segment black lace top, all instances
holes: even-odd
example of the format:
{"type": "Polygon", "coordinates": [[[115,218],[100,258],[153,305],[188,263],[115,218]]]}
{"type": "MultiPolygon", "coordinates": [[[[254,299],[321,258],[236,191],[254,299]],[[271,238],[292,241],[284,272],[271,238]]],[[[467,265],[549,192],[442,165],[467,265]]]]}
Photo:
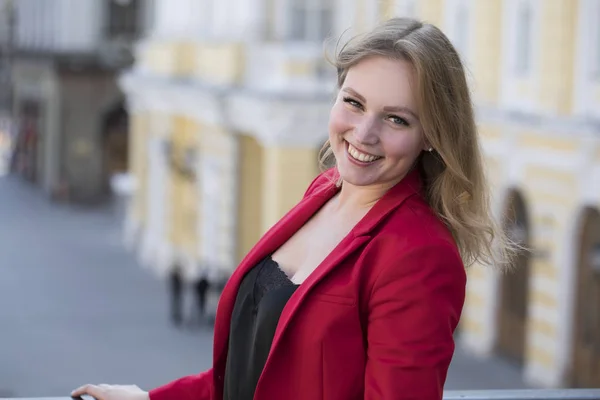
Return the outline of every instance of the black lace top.
{"type": "Polygon", "coordinates": [[[287,302],[298,286],[294,284],[271,258],[267,257],[247,273],[240,286],[232,314],[229,343],[224,385],[224,400],[252,400],[258,380],[264,367],[281,313],[287,302]]]}

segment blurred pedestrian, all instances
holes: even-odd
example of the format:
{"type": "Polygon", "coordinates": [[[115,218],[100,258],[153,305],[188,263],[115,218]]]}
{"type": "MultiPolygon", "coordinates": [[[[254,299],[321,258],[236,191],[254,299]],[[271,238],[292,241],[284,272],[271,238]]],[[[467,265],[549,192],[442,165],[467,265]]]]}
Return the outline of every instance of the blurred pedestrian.
{"type": "Polygon", "coordinates": [[[329,140],[322,154],[324,163],[331,159],[336,164],[317,177],[308,188],[303,199],[262,238],[241,263],[222,292],[215,321],[213,369],[197,375],[185,377],[146,393],[137,387],[87,385],[73,392],[90,394],[102,400],[249,400],[441,399],[447,372],[455,347],[453,337],[464,304],[466,279],[465,264],[502,262],[510,247],[492,218],[469,90],[460,57],[446,36],[434,26],[409,19],[394,18],[343,45],[334,62],[338,73],[338,95],[330,113],[329,140]]]}

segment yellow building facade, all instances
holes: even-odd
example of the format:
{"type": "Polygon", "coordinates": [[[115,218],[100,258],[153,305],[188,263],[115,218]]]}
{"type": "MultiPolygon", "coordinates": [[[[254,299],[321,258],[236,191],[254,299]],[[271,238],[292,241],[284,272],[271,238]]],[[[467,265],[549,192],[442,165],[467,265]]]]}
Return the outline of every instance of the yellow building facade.
{"type": "Polygon", "coordinates": [[[193,0],[157,1],[156,31],[138,46],[136,68],[121,77],[121,86],[126,93],[131,117],[131,173],[137,185],[127,212],[126,242],[138,251],[141,263],[162,275],[178,266],[187,279],[225,279],[262,234],[298,201],[318,171],[317,152],[327,136],[327,119],[334,92],[334,78],[324,61],[322,41],[326,35],[367,29],[378,21],[393,16],[413,16],[438,25],[450,36],[468,67],[487,169],[494,193],[494,211],[512,237],[530,249],[517,257],[515,273],[505,274],[479,266],[470,267],[467,299],[460,327],[460,341],[475,354],[485,357],[500,354],[518,362],[528,383],[543,386],[600,386],[600,253],[600,136],[600,0],[343,0],[311,0],[215,1],[204,15],[193,0]]]}

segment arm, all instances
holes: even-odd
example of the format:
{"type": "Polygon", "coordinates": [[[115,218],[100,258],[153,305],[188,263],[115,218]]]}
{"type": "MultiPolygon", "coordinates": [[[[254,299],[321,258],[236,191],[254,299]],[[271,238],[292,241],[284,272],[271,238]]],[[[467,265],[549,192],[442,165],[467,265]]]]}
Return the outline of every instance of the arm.
{"type": "Polygon", "coordinates": [[[212,398],[213,386],[213,370],[212,369],[197,375],[188,376],[178,379],[163,386],[154,389],[149,392],[150,400],[209,400],[212,398]]]}
{"type": "Polygon", "coordinates": [[[459,320],[464,301],[466,277],[462,262],[455,249],[448,245],[436,245],[414,250],[388,263],[375,282],[369,303],[368,331],[367,335],[368,345],[364,400],[400,399],[439,400],[443,398],[443,389],[447,372],[454,350],[453,332],[459,320]]]}

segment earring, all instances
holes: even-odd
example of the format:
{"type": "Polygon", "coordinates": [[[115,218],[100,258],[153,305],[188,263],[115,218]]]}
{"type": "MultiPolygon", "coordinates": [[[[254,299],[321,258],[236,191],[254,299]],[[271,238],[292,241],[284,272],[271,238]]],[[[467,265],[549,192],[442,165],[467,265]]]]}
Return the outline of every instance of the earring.
{"type": "Polygon", "coordinates": [[[430,148],[426,150],[429,152],[432,152],[433,150],[433,149],[431,146],[430,148]]]}

